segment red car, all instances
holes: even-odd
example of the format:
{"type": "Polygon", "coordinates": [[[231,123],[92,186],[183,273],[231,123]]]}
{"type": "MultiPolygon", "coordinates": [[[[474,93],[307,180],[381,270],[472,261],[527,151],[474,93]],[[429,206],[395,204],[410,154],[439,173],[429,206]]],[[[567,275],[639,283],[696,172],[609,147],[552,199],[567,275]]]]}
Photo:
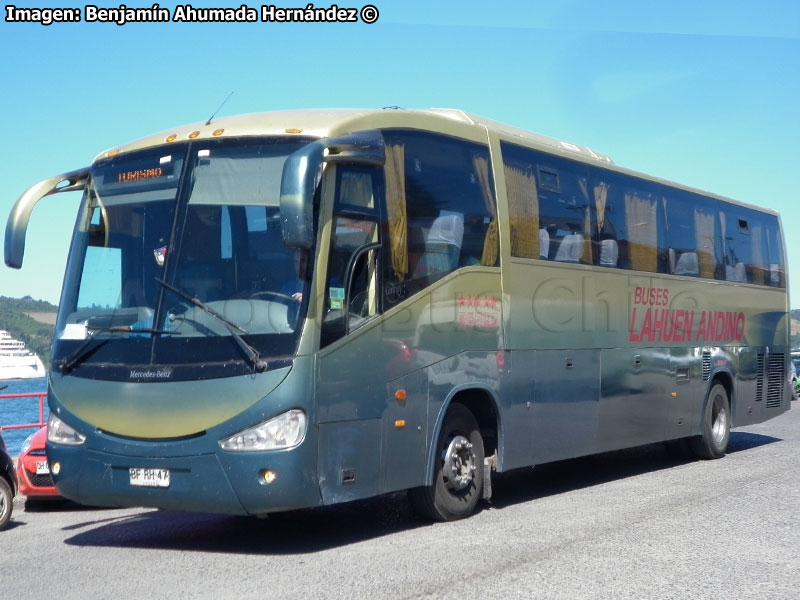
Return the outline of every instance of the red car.
{"type": "Polygon", "coordinates": [[[47,425],[29,436],[22,445],[18,460],[17,471],[20,493],[27,497],[28,501],[50,498],[61,498],[54,486],[45,449],[45,445],[47,438],[47,425]]]}

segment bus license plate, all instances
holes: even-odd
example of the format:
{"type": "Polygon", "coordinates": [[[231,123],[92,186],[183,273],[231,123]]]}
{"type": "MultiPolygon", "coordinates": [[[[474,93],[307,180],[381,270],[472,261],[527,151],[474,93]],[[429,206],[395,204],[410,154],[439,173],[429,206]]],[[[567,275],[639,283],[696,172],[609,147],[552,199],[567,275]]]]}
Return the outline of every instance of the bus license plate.
{"type": "Polygon", "coordinates": [[[134,486],[153,487],[169,487],[170,483],[170,473],[168,469],[140,468],[129,468],[130,480],[130,485],[134,486]]]}
{"type": "Polygon", "coordinates": [[[47,461],[36,461],[36,475],[46,475],[50,473],[49,465],[47,461]]]}

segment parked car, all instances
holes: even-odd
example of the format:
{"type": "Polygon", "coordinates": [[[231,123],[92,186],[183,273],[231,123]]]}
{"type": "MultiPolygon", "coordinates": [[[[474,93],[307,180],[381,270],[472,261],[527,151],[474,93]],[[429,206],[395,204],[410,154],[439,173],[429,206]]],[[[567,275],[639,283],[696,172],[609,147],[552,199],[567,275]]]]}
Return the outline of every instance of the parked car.
{"type": "Polygon", "coordinates": [[[45,447],[47,439],[47,425],[32,434],[23,442],[17,462],[17,476],[19,483],[19,492],[27,497],[27,502],[34,502],[47,499],[62,499],[54,485],[50,470],[45,447]]]}
{"type": "Polygon", "coordinates": [[[17,481],[14,469],[13,461],[9,455],[4,440],[0,434],[0,530],[4,529],[10,520],[13,510],[13,498],[17,491],[17,481]]]}
{"type": "Polygon", "coordinates": [[[793,358],[790,363],[791,367],[792,396],[792,400],[797,400],[800,395],[800,383],[798,383],[797,363],[800,362],[800,359],[793,358]]]}

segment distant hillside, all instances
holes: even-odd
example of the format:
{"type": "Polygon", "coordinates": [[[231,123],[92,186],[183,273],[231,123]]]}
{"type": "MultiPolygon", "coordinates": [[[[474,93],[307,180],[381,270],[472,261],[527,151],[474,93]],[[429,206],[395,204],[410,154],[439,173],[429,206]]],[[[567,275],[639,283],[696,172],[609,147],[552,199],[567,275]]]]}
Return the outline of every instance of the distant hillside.
{"type": "Polygon", "coordinates": [[[57,306],[53,305],[48,302],[34,299],[29,296],[20,299],[0,296],[0,328],[7,331],[16,338],[23,341],[29,349],[39,355],[46,367],[49,366],[51,341],[54,333],[54,320],[53,316],[57,311],[57,306]]]}

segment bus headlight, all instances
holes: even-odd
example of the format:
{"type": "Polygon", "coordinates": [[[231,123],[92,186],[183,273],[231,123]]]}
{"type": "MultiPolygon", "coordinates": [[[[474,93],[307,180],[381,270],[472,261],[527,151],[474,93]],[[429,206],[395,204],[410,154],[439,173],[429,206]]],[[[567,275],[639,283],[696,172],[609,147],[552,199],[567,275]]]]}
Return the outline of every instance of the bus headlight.
{"type": "Polygon", "coordinates": [[[65,423],[51,412],[48,421],[48,441],[57,444],[76,446],[82,445],[85,441],[86,437],[65,423]]]}
{"type": "Polygon", "coordinates": [[[295,409],[286,412],[260,424],[242,431],[228,438],[219,441],[222,450],[238,452],[260,451],[290,448],[299,445],[303,440],[306,432],[307,420],[305,413],[301,410],[295,409]]]}

